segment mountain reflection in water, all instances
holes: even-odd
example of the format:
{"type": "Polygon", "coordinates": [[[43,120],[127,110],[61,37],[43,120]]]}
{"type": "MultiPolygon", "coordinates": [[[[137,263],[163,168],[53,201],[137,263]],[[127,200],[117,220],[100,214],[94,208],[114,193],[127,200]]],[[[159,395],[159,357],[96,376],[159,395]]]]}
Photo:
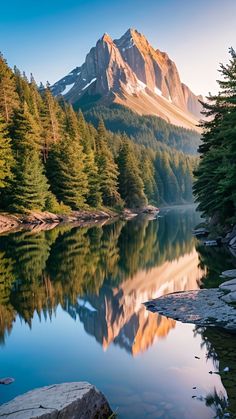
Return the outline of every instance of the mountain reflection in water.
{"type": "Polygon", "coordinates": [[[0,246],[0,328],[1,342],[5,341],[7,335],[11,330],[17,315],[30,326],[35,310],[39,317],[51,317],[59,303],[74,319],[78,315],[88,333],[93,335],[105,350],[113,341],[123,347],[134,355],[147,349],[158,336],[163,338],[175,325],[175,321],[157,315],[149,317],[142,303],[148,300],[170,292],[198,288],[202,272],[198,265],[198,255],[194,247],[194,243],[188,223],[194,224],[195,213],[190,211],[182,217],[174,213],[168,214],[160,224],[158,220],[149,221],[145,218],[139,218],[127,223],[122,221],[100,227],[84,228],[71,228],[71,226],[60,226],[48,231],[22,231],[1,237],[0,246]]]}

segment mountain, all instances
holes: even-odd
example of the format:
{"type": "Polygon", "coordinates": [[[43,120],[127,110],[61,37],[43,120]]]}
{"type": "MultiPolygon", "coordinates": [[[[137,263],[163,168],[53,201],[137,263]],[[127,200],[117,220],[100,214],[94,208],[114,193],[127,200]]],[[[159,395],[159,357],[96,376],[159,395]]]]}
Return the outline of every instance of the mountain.
{"type": "Polygon", "coordinates": [[[156,115],[175,125],[197,130],[196,125],[200,117],[201,107],[199,100],[203,97],[194,95],[188,87],[182,83],[176,66],[166,53],[154,49],[143,35],[134,29],[129,29],[120,39],[114,40],[106,33],[89,52],[83,65],[74,69],[66,76],[54,84],[51,88],[55,96],[63,95],[76,109],[88,104],[99,103],[106,105],[116,103],[130,108],[141,115],[156,115]]]}

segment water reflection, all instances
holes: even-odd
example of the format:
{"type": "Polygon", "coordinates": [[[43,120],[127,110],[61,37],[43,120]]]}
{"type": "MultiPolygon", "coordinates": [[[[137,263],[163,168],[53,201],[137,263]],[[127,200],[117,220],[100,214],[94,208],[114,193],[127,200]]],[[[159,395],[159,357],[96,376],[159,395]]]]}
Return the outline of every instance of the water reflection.
{"type": "MultiPolygon", "coordinates": [[[[141,419],[151,417],[196,419],[213,417],[208,406],[218,415],[217,406],[227,403],[226,395],[218,374],[211,376],[202,354],[207,354],[208,361],[217,371],[225,366],[233,367],[233,361],[227,358],[229,352],[233,354],[234,339],[229,339],[226,355],[220,344],[227,340],[215,331],[196,328],[193,335],[193,326],[181,324],[170,319],[146,311],[143,302],[167,293],[208,286],[209,278],[216,276],[213,269],[222,270],[221,262],[227,262],[229,269],[232,262],[228,255],[219,253],[214,264],[214,250],[199,247],[192,235],[192,229],[199,221],[199,217],[193,210],[167,211],[162,218],[151,221],[144,217],[127,222],[123,221],[90,228],[78,228],[65,225],[43,231],[21,231],[0,237],[0,327],[2,374],[15,376],[16,382],[12,386],[1,388],[1,400],[6,400],[33,387],[50,384],[58,381],[89,380],[102,389],[114,407],[119,406],[119,417],[141,419]],[[200,392],[199,401],[193,397],[196,384],[200,392]],[[196,354],[201,355],[201,360],[194,359],[196,354]]],[[[232,383],[227,381],[231,376],[222,376],[223,383],[229,394],[231,410],[236,411],[232,383]]]]}
{"type": "Polygon", "coordinates": [[[225,389],[227,393],[227,399],[224,394],[220,393],[215,389],[212,393],[207,394],[203,401],[214,409],[217,417],[226,417],[225,413],[230,414],[231,419],[236,417],[236,393],[235,395],[236,378],[235,339],[233,336],[228,333],[218,329],[212,328],[206,328],[196,327],[195,332],[196,334],[200,334],[202,339],[202,347],[205,347],[207,359],[211,359],[215,368],[213,373],[218,373],[220,376],[225,389]]]}
{"type": "Polygon", "coordinates": [[[78,315],[88,333],[93,335],[105,350],[113,341],[134,355],[147,349],[158,336],[165,336],[176,322],[160,317],[148,317],[142,302],[165,293],[187,289],[194,289],[198,287],[202,272],[198,266],[198,256],[195,250],[190,226],[194,224],[196,216],[193,211],[187,211],[181,215],[176,212],[167,213],[163,219],[151,221],[141,217],[130,222],[119,221],[102,227],[84,228],[71,228],[71,226],[60,226],[48,231],[22,231],[0,237],[0,336],[2,344],[13,327],[17,315],[31,327],[32,319],[36,310],[39,317],[50,318],[59,304],[74,318],[78,315]]]}

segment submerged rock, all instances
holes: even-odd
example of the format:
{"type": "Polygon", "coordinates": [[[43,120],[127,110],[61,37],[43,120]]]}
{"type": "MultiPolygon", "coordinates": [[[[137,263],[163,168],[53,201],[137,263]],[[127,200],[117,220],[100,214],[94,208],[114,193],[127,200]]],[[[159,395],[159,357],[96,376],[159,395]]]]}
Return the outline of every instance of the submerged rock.
{"type": "Polygon", "coordinates": [[[7,403],[0,406],[0,417],[7,417],[10,419],[31,419],[35,418],[46,419],[56,419],[60,417],[60,419],[107,419],[112,413],[111,409],[103,394],[92,385],[86,382],[73,382],[53,385],[36,389],[19,396],[7,403]]]}
{"type": "Polygon", "coordinates": [[[6,378],[1,378],[0,380],[0,384],[4,385],[8,385],[13,383],[15,381],[14,378],[8,377],[4,377],[6,378]]]}

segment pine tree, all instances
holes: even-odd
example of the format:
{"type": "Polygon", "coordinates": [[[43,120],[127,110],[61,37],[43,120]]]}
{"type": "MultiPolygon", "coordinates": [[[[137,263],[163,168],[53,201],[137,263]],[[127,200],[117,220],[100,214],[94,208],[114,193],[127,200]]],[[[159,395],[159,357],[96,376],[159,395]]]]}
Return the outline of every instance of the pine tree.
{"type": "Polygon", "coordinates": [[[88,188],[88,182],[86,172],[85,174],[84,154],[81,146],[77,139],[73,139],[67,134],[60,142],[52,146],[47,165],[47,173],[51,185],[52,191],[56,196],[58,200],[69,206],[74,210],[79,210],[85,206],[85,199],[88,188]]]}
{"type": "Polygon", "coordinates": [[[41,111],[42,130],[43,150],[43,159],[45,163],[48,157],[51,145],[57,143],[62,139],[63,133],[64,116],[62,110],[57,102],[53,97],[48,86],[42,93],[43,97],[43,105],[41,111]]]}
{"type": "Polygon", "coordinates": [[[17,211],[34,210],[32,209],[43,210],[45,203],[48,187],[46,176],[45,176],[40,154],[37,145],[38,132],[37,125],[27,110],[26,105],[24,108],[16,113],[14,120],[14,129],[12,133],[14,154],[16,163],[13,170],[14,178],[9,189],[10,203],[10,207],[17,211]]]}
{"type": "Polygon", "coordinates": [[[85,153],[85,158],[84,162],[85,166],[85,173],[87,174],[88,184],[88,190],[86,198],[86,202],[89,206],[94,207],[98,207],[102,205],[102,195],[100,189],[100,185],[97,165],[95,161],[95,157],[94,153],[92,149],[87,149],[85,153]]]}
{"type": "Polygon", "coordinates": [[[13,114],[14,110],[18,108],[19,104],[19,99],[16,91],[16,87],[14,75],[10,68],[8,66],[5,60],[0,53],[0,113],[4,119],[5,123],[9,123],[13,114]]]}
{"type": "MultiPolygon", "coordinates": [[[[11,144],[11,140],[8,138],[6,128],[6,124],[3,123],[3,119],[1,117],[0,119],[0,191],[7,186],[10,179],[12,179],[12,170],[14,162],[13,154],[11,144]]],[[[0,198],[1,196],[1,191],[0,193],[0,198]]]]}
{"type": "Polygon", "coordinates": [[[220,66],[220,72],[223,78],[219,83],[221,89],[218,95],[208,97],[208,103],[203,103],[205,115],[210,118],[202,123],[203,131],[203,141],[199,149],[201,157],[199,166],[195,172],[196,180],[194,187],[194,191],[196,198],[199,203],[199,208],[205,216],[212,216],[217,214],[221,221],[232,220],[235,218],[236,206],[236,167],[235,169],[236,147],[236,67],[236,54],[233,49],[230,49],[231,58],[229,64],[220,66]]]}
{"type": "Polygon", "coordinates": [[[141,179],[138,167],[138,163],[135,158],[130,144],[128,140],[124,137],[117,159],[119,171],[119,189],[121,197],[129,208],[142,207],[148,202],[144,193],[144,187],[142,179],[141,179]]]}
{"type": "Polygon", "coordinates": [[[102,194],[102,198],[104,205],[110,206],[121,205],[122,202],[118,190],[118,169],[111,152],[108,146],[107,139],[107,132],[104,125],[103,121],[100,121],[98,127],[96,138],[96,154],[95,161],[97,165],[98,169],[100,188],[102,194]]]}
{"type": "Polygon", "coordinates": [[[141,155],[140,158],[140,175],[143,181],[144,187],[144,192],[149,201],[157,204],[159,200],[157,186],[155,180],[155,171],[153,161],[150,155],[150,153],[148,153],[146,149],[142,149],[141,155]]]}

